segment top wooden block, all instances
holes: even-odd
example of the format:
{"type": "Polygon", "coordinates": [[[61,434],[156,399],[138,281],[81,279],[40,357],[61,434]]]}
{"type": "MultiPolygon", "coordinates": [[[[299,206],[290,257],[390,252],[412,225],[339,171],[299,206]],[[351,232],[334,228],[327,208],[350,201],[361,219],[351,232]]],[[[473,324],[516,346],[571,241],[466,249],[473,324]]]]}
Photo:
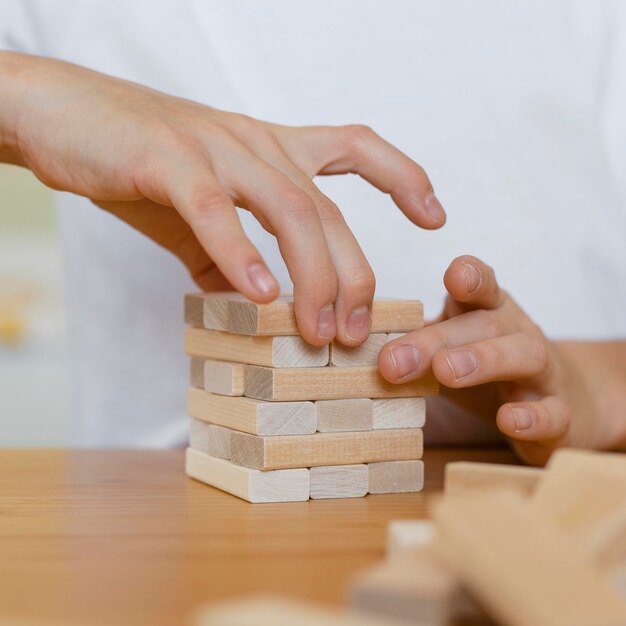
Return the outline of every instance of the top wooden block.
{"type": "MultiPolygon", "coordinates": [[[[299,335],[294,312],[293,299],[291,295],[283,295],[270,304],[255,304],[234,291],[202,294],[188,294],[185,298],[185,323],[214,330],[224,330],[238,334],[276,336],[299,335]]],[[[372,307],[372,319],[370,333],[389,333],[406,332],[419,329],[423,326],[423,304],[416,300],[375,300],[372,307]]]]}

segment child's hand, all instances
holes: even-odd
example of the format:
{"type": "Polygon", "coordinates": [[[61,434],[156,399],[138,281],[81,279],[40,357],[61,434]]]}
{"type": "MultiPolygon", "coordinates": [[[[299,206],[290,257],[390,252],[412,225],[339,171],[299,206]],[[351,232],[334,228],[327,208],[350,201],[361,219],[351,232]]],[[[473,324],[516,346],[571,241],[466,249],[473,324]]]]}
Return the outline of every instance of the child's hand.
{"type": "Polygon", "coordinates": [[[510,438],[522,457],[534,464],[544,463],[553,449],[559,446],[610,448],[626,445],[624,411],[624,345],[617,342],[604,344],[550,342],[507,293],[498,287],[493,270],[475,257],[463,256],[454,260],[445,274],[444,283],[449,294],[442,315],[434,323],[387,344],[380,353],[379,362],[380,371],[390,382],[404,382],[418,378],[431,368],[444,387],[441,391],[476,415],[495,420],[500,431],[510,438]],[[612,414],[610,397],[621,410],[612,414]]]}

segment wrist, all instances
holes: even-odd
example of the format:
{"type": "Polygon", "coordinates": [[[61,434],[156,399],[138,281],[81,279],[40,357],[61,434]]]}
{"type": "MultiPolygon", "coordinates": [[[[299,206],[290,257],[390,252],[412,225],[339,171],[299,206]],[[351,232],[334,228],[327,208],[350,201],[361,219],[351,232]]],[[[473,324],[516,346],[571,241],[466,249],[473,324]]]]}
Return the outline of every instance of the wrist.
{"type": "Polygon", "coordinates": [[[24,165],[24,158],[21,149],[22,142],[21,133],[21,123],[26,90],[28,83],[28,76],[34,68],[33,57],[13,52],[0,51],[0,162],[10,163],[18,165],[24,165]]]}

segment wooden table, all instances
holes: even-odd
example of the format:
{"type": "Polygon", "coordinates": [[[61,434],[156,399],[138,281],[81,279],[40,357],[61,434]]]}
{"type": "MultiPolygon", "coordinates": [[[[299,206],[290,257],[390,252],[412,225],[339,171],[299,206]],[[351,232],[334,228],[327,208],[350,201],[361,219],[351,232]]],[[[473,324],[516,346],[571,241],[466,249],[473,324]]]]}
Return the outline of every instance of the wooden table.
{"type": "Polygon", "coordinates": [[[444,449],[427,451],[425,457],[427,479],[425,493],[369,496],[361,499],[309,501],[302,503],[252,505],[187,478],[183,472],[183,451],[118,451],[0,450],[0,620],[2,624],[107,626],[182,625],[191,606],[252,592],[270,591],[337,604],[342,602],[347,581],[357,570],[383,557],[387,523],[394,519],[426,517],[429,500],[442,488],[444,463],[453,460],[482,460],[496,462],[515,462],[514,456],[506,449],[444,449]]]}

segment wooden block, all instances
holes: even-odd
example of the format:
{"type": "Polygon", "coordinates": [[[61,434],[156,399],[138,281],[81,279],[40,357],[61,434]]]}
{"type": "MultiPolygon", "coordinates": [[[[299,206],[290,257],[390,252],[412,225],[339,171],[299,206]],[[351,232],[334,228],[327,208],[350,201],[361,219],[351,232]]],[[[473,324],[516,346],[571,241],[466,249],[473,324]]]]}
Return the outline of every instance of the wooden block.
{"type": "Polygon", "coordinates": [[[372,413],[373,411],[373,428],[378,429],[403,428],[420,428],[424,426],[426,414],[426,403],[424,398],[390,398],[388,399],[377,399],[373,400],[372,413]]]}
{"type": "Polygon", "coordinates": [[[318,367],[327,365],[329,357],[329,346],[311,346],[300,337],[258,337],[234,334],[200,328],[188,327],[185,331],[185,349],[188,355],[217,360],[269,366],[281,368],[318,367]]]}
{"type": "Polygon", "coordinates": [[[317,424],[315,403],[309,402],[290,402],[268,403],[248,398],[223,396],[190,387],[188,391],[188,412],[191,417],[255,435],[303,435],[315,433],[317,424]]]}
{"type": "Polygon", "coordinates": [[[387,334],[370,334],[368,338],[359,346],[355,347],[347,347],[335,341],[330,346],[329,364],[335,366],[347,367],[362,366],[376,366],[378,362],[378,354],[387,341],[387,334]]]}
{"type": "Polygon", "coordinates": [[[238,300],[248,300],[243,296],[235,292],[213,292],[209,293],[187,294],[185,297],[185,323],[193,326],[224,331],[228,329],[228,305],[229,301],[238,300]]]}
{"type": "MultiPolygon", "coordinates": [[[[260,305],[252,302],[230,302],[228,308],[228,328],[229,332],[251,335],[298,335],[299,331],[296,324],[293,302],[290,296],[283,296],[272,303],[260,305]]],[[[370,333],[382,333],[417,330],[423,326],[423,306],[420,301],[410,300],[375,300],[372,306],[372,317],[370,333]]]]}
{"type": "Polygon", "coordinates": [[[205,609],[200,610],[192,618],[190,626],[398,626],[397,622],[390,622],[377,618],[372,619],[368,617],[306,602],[272,596],[257,596],[255,597],[228,601],[222,604],[210,605],[205,609]]]}
{"type": "Polygon", "coordinates": [[[434,523],[430,520],[396,520],[389,523],[387,531],[387,559],[394,559],[400,557],[407,556],[412,553],[421,550],[432,543],[436,531],[434,523]]]}
{"type": "Polygon", "coordinates": [[[327,466],[311,467],[310,472],[310,498],[315,499],[344,498],[364,497],[368,490],[368,469],[366,464],[327,466]]]}
{"type": "Polygon", "coordinates": [[[397,385],[390,383],[381,376],[376,367],[324,368],[287,368],[283,369],[247,366],[244,371],[244,392],[246,396],[271,401],[282,401],[307,399],[318,400],[357,398],[374,398],[424,396],[435,395],[438,391],[438,382],[431,373],[418,380],[397,385]]]}
{"type": "Polygon", "coordinates": [[[599,566],[606,568],[626,558],[626,454],[606,453],[564,449],[555,451],[546,467],[531,500],[531,505],[550,516],[584,554],[599,566]]]}
{"type": "Polygon", "coordinates": [[[192,418],[190,430],[190,447],[201,451],[213,457],[230,460],[231,456],[231,433],[234,432],[230,429],[192,418]]]}
{"type": "Polygon", "coordinates": [[[299,467],[358,464],[377,461],[415,459],[421,458],[423,449],[423,438],[421,429],[366,431],[361,432],[317,433],[313,435],[305,435],[261,437],[242,433],[233,433],[231,442],[233,462],[245,466],[265,470],[299,467]]]}
{"type": "Polygon", "coordinates": [[[400,338],[405,336],[408,333],[402,332],[398,332],[400,333],[390,333],[387,335],[388,341],[393,341],[400,338]]]}
{"type": "MultiPolygon", "coordinates": [[[[394,493],[417,492],[423,490],[424,480],[424,465],[422,461],[418,460],[400,460],[396,461],[378,462],[369,463],[369,493],[375,494],[394,493]]],[[[402,434],[409,429],[404,429],[396,432],[402,434]]],[[[394,432],[392,431],[377,431],[380,432],[394,432]]]]}
{"type": "Polygon", "coordinates": [[[322,432],[359,431],[371,430],[373,426],[373,419],[372,400],[365,398],[356,398],[354,399],[332,400],[322,400],[315,402],[317,413],[317,431],[322,432]]]}
{"type": "Polygon", "coordinates": [[[445,468],[445,478],[444,483],[446,496],[455,496],[488,491],[495,489],[503,489],[517,492],[521,495],[527,496],[532,493],[544,471],[538,468],[488,463],[466,462],[453,462],[447,464],[445,468]]]}
{"type": "Polygon", "coordinates": [[[204,389],[204,367],[205,359],[197,357],[191,357],[190,362],[190,383],[192,387],[204,389]]]}
{"type": "Polygon", "coordinates": [[[186,473],[190,477],[220,489],[238,497],[253,503],[272,502],[289,502],[304,501],[309,499],[310,484],[308,469],[294,469],[263,472],[239,466],[223,459],[213,457],[203,452],[189,447],[186,452],[186,473]]]}
{"type": "Polygon", "coordinates": [[[369,615],[398,620],[398,623],[425,626],[447,626],[451,624],[479,624],[492,623],[480,618],[482,612],[462,588],[454,574],[431,549],[422,547],[419,552],[399,557],[393,561],[382,561],[359,573],[349,586],[348,599],[350,606],[369,615]]]}
{"type": "Polygon", "coordinates": [[[538,511],[528,506],[527,500],[517,494],[499,491],[475,495],[470,498],[446,498],[433,510],[437,526],[437,545],[440,552],[491,615],[499,621],[512,626],[613,626],[626,624],[626,606],[594,569],[589,567],[554,524],[538,511]]]}
{"type": "Polygon", "coordinates": [[[224,395],[235,396],[243,396],[244,372],[244,364],[224,361],[206,360],[204,366],[204,389],[211,392],[224,395]]]}

